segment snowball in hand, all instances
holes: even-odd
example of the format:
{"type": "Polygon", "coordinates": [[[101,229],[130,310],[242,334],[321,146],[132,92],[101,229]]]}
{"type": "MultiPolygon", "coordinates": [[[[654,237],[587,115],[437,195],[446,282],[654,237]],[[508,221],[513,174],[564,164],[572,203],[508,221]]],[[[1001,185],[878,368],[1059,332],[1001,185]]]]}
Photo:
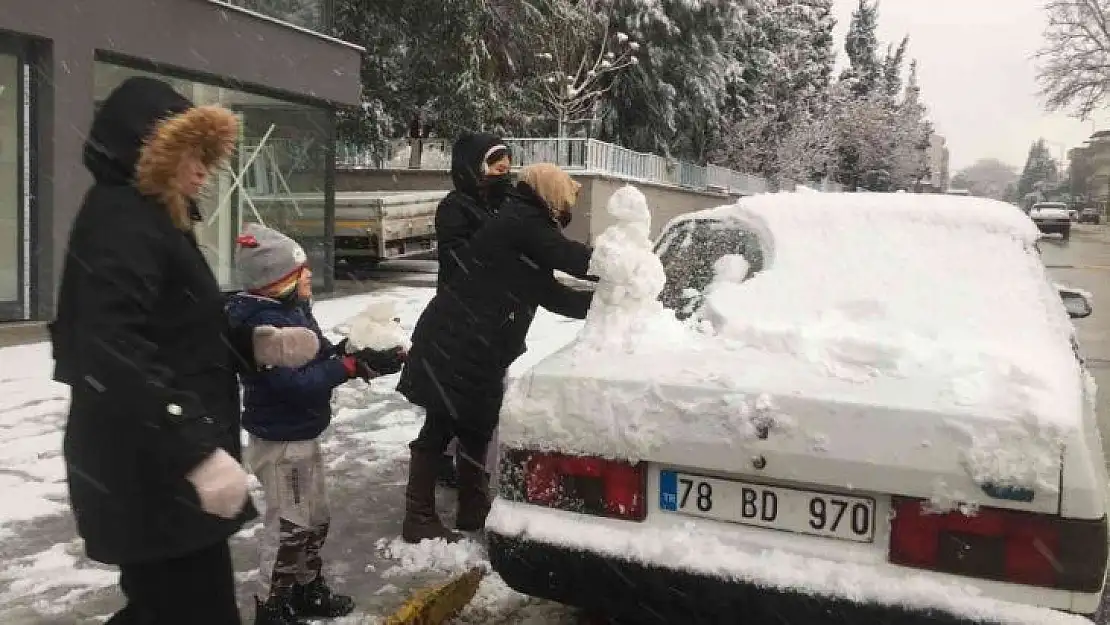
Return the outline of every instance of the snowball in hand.
{"type": "Polygon", "coordinates": [[[349,328],[347,350],[352,353],[364,349],[370,349],[380,351],[400,347],[407,350],[410,346],[407,334],[396,319],[393,302],[374,302],[349,322],[349,328]]]}

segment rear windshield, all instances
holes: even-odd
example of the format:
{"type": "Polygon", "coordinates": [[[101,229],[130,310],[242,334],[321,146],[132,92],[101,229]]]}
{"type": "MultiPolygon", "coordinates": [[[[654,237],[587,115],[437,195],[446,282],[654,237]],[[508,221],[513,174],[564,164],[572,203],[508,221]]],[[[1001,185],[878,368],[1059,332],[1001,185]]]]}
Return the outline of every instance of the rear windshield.
{"type": "Polygon", "coordinates": [[[685,221],[669,229],[660,240],[656,250],[664,266],[666,282],[659,299],[666,307],[676,311],[676,316],[681,319],[689,317],[700,306],[704,290],[712,280],[714,264],[725,255],[743,255],[750,266],[748,277],[763,269],[763,256],[758,237],[750,232],[728,223],[706,219],[685,221]]]}

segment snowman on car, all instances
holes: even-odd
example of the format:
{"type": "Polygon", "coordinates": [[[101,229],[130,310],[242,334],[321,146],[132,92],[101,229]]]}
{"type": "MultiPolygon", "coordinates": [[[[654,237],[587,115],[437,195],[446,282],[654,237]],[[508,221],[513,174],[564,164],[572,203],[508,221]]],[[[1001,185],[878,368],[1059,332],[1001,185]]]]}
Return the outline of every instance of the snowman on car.
{"type": "Polygon", "coordinates": [[[615,192],[608,202],[607,210],[613,222],[597,239],[589,267],[589,273],[599,278],[591,306],[579,337],[580,345],[601,350],[617,348],[630,351],[664,309],[658,298],[666,279],[663,266],[653,249],[650,233],[651,216],[646,197],[635,186],[627,185],[615,192]]]}

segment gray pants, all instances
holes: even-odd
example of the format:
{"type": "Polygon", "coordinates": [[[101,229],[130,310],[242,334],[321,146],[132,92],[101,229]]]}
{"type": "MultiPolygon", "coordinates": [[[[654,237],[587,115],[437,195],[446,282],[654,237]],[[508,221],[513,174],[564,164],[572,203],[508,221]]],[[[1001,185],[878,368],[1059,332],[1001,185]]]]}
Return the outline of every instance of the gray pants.
{"type": "Polygon", "coordinates": [[[264,536],[261,543],[260,582],[264,596],[283,593],[296,584],[306,584],[319,577],[322,567],[320,551],[327,537],[330,517],[321,447],[318,441],[277,442],[263,440],[251,435],[244,456],[247,465],[262,483],[264,495],[264,536]]]}

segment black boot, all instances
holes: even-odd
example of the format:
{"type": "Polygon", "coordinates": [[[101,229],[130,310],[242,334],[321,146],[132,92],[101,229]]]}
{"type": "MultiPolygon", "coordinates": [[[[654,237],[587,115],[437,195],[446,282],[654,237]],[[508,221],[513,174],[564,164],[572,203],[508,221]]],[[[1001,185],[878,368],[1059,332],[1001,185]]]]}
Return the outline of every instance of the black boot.
{"type": "Polygon", "coordinates": [[[294,586],[291,605],[298,616],[310,618],[334,618],[348,615],[354,610],[355,604],[352,597],[335,593],[326,583],[322,576],[318,576],[315,580],[307,584],[294,586]]]}
{"type": "Polygon", "coordinates": [[[441,453],[412,449],[411,454],[408,483],[406,489],[406,507],[402,530],[402,536],[406,543],[417,544],[428,539],[443,539],[453,543],[461,540],[462,536],[447,529],[436,512],[435,488],[441,453]]]}
{"type": "Polygon", "coordinates": [[[458,487],[458,478],[456,468],[456,460],[454,456],[447,454],[443,454],[439,468],[438,483],[442,486],[453,489],[458,487]]]}
{"type": "Polygon", "coordinates": [[[300,619],[295,612],[291,603],[291,596],[287,593],[274,593],[264,602],[255,596],[256,610],[254,625],[310,625],[305,621],[300,619]]]}

